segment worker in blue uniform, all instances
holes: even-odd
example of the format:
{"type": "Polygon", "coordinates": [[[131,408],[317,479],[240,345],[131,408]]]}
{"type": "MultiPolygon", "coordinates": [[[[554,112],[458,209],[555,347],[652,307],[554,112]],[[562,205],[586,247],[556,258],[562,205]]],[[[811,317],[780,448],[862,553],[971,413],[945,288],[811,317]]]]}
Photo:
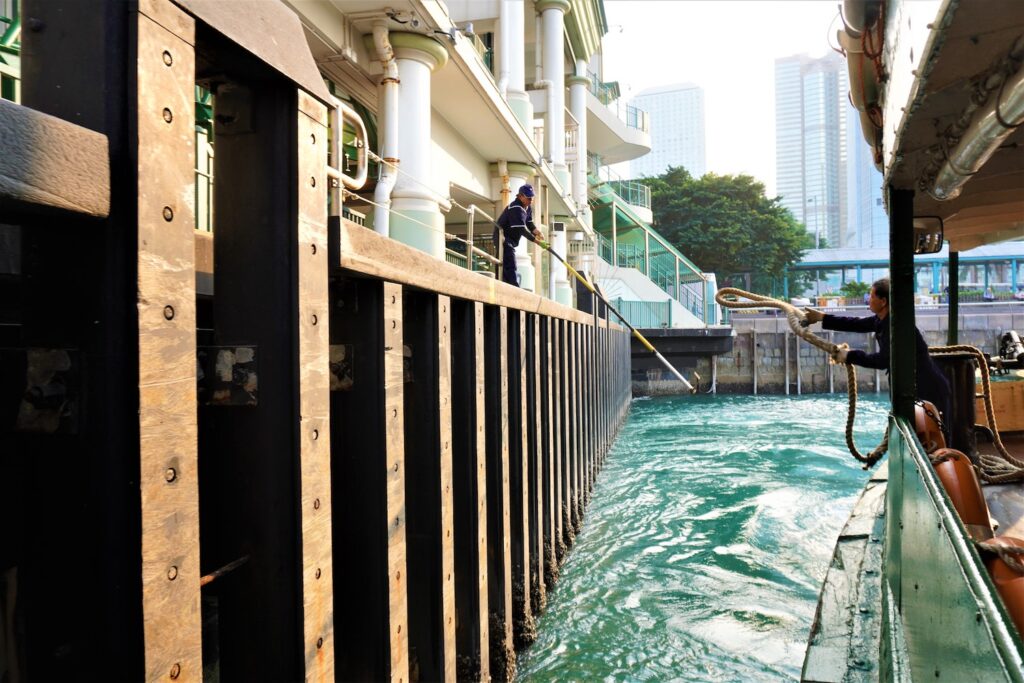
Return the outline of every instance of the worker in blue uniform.
{"type": "Polygon", "coordinates": [[[493,237],[496,247],[500,241],[502,252],[502,281],[517,287],[521,286],[515,258],[515,250],[523,236],[534,242],[543,239],[542,233],[533,222],[531,205],[534,197],[534,188],[529,184],[524,184],[519,189],[516,197],[505,209],[498,218],[493,237]]]}
{"type": "MultiPolygon", "coordinates": [[[[870,293],[868,305],[874,315],[866,317],[851,317],[831,315],[811,308],[805,308],[807,324],[822,322],[823,329],[841,331],[874,333],[878,351],[874,353],[853,349],[840,349],[835,356],[836,361],[873,369],[889,370],[890,352],[890,324],[888,320],[890,285],[890,278],[882,278],[873,283],[870,293]]],[[[934,404],[940,412],[944,422],[950,419],[951,391],[948,380],[930,355],[927,344],[919,330],[915,327],[917,396],[934,404]]],[[[948,426],[944,424],[947,439],[949,437],[948,426]]]]}

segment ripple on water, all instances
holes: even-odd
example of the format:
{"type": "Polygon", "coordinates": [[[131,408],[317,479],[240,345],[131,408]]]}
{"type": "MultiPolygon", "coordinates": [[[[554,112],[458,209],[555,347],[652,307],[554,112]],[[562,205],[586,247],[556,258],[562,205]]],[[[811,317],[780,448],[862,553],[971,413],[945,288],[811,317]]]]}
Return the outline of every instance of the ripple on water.
{"type": "MultiPolygon", "coordinates": [[[[838,533],[867,476],[845,448],[845,396],[828,397],[691,397],[636,400],[598,480],[585,522],[539,624],[538,640],[518,661],[521,681],[772,680],[798,677],[817,594],[838,533]]],[[[873,396],[860,398],[856,435],[860,448],[875,445],[884,428],[887,403],[873,396]]]]}

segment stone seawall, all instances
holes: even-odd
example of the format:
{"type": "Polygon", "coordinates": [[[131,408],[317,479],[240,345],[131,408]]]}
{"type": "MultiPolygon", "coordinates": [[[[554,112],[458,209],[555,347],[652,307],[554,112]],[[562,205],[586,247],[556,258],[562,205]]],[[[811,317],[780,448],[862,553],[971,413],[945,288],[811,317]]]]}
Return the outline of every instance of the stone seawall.
{"type": "MultiPolygon", "coordinates": [[[[830,364],[825,353],[793,334],[785,318],[744,318],[742,314],[733,317],[735,336],[732,352],[712,358],[701,358],[695,366],[702,378],[702,391],[710,390],[713,382],[717,393],[746,394],[760,393],[783,394],[791,394],[839,392],[846,393],[847,375],[844,367],[830,364]]],[[[997,353],[1000,336],[1009,329],[1024,332],[1024,314],[969,314],[960,315],[958,343],[972,345],[988,353],[997,353]]],[[[633,372],[633,395],[679,394],[679,383],[671,380],[666,371],[648,370],[640,376],[633,372]]],[[[947,345],[947,319],[943,316],[918,317],[918,326],[930,347],[947,345]]],[[[847,343],[853,349],[876,350],[872,334],[822,331],[816,325],[816,333],[836,343],[847,343]]],[[[888,392],[888,378],[884,371],[857,368],[858,392],[888,392]]]]}

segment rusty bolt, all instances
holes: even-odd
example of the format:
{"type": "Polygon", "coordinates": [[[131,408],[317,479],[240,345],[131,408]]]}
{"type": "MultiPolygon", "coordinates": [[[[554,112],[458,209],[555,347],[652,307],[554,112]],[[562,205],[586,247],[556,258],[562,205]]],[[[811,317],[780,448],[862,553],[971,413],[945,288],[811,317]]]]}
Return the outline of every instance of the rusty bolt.
{"type": "Polygon", "coordinates": [[[169,67],[173,64],[173,57],[169,51],[165,50],[162,55],[162,58],[165,65],[169,67]]]}
{"type": "Polygon", "coordinates": [[[400,570],[396,571],[396,580],[400,580],[401,574],[400,570]]]}
{"type": "Polygon", "coordinates": [[[397,328],[397,322],[396,320],[392,320],[392,327],[393,329],[397,328]]]}
{"type": "Polygon", "coordinates": [[[318,498],[314,500],[313,506],[316,511],[320,508],[320,499],[318,498]]]}
{"type": "Polygon", "coordinates": [[[315,134],[311,134],[310,137],[311,144],[315,144],[316,142],[316,138],[315,134]]]}
{"type": "Polygon", "coordinates": [[[177,566],[171,566],[168,571],[167,574],[168,579],[172,581],[176,579],[178,575],[178,570],[177,566]]]}
{"type": "Polygon", "coordinates": [[[397,409],[393,409],[392,413],[392,417],[394,418],[397,417],[397,409]]]}
{"type": "Polygon", "coordinates": [[[179,663],[172,664],[169,674],[170,678],[177,679],[180,675],[181,671],[181,667],[179,663]]]}
{"type": "Polygon", "coordinates": [[[166,123],[170,124],[173,120],[173,115],[172,111],[168,108],[163,108],[163,119],[166,123]]]}
{"type": "Polygon", "coordinates": [[[397,628],[397,633],[401,633],[402,626],[400,623],[397,628]]]}
{"type": "Polygon", "coordinates": [[[313,429],[312,434],[313,441],[318,440],[319,434],[319,433],[318,429],[313,429]]]}
{"type": "Polygon", "coordinates": [[[401,520],[400,522],[400,518],[396,517],[395,521],[395,525],[396,527],[400,526],[401,520]]]}
{"type": "Polygon", "coordinates": [[[311,319],[312,325],[316,326],[318,322],[318,318],[316,314],[312,314],[311,319]]]}
{"type": "Polygon", "coordinates": [[[321,649],[323,645],[323,638],[318,638],[317,643],[316,642],[317,649],[321,649]]]}
{"type": "Polygon", "coordinates": [[[165,221],[169,222],[173,220],[174,214],[173,209],[166,205],[163,209],[162,214],[165,221]]]}
{"type": "Polygon", "coordinates": [[[396,296],[393,295],[391,298],[391,303],[396,303],[396,296]]]}
{"type": "Polygon", "coordinates": [[[312,254],[315,255],[317,252],[317,246],[316,244],[312,244],[311,247],[312,254]]]}
{"type": "Polygon", "coordinates": [[[320,568],[317,568],[315,572],[315,577],[316,579],[320,579],[322,573],[320,568]]]}
{"type": "Polygon", "coordinates": [[[167,468],[165,472],[165,478],[166,482],[170,483],[175,481],[177,474],[175,468],[167,468]]]}
{"type": "Polygon", "coordinates": [[[316,187],[316,178],[314,177],[310,177],[310,184],[312,187],[316,187]]]}
{"type": "Polygon", "coordinates": [[[163,314],[166,320],[170,321],[174,318],[175,312],[173,306],[169,305],[166,305],[163,310],[163,314]]]}
{"type": "Polygon", "coordinates": [[[399,471],[399,463],[396,462],[394,466],[394,471],[397,472],[399,471]]]}

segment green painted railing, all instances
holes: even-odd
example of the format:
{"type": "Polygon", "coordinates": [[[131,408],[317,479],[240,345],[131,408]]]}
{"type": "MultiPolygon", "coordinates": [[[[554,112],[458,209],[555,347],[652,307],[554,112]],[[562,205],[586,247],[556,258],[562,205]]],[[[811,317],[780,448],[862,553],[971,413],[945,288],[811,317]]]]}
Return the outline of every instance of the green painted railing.
{"type": "Polygon", "coordinates": [[[647,209],[651,209],[651,194],[650,187],[640,182],[633,180],[624,180],[620,179],[607,181],[611,188],[615,193],[629,204],[647,209]]]}
{"type": "Polygon", "coordinates": [[[617,299],[612,303],[615,307],[626,319],[633,326],[639,328],[655,328],[672,327],[672,310],[671,299],[660,302],[636,301],[617,299]]]}
{"type": "Polygon", "coordinates": [[[463,268],[467,268],[467,257],[463,254],[461,254],[451,249],[445,249],[445,260],[449,263],[463,268]]]}

